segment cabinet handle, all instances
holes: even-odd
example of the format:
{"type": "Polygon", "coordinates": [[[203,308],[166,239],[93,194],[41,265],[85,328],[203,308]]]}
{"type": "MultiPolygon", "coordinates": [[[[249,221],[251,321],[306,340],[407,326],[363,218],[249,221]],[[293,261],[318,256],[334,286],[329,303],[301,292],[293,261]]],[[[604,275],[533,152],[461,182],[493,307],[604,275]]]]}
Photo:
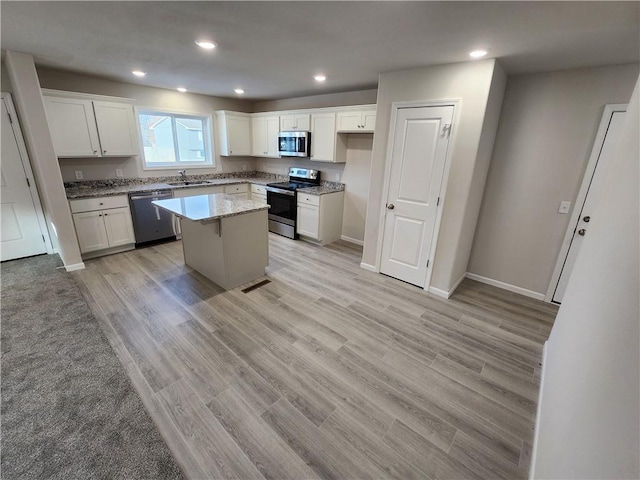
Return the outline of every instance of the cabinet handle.
{"type": "Polygon", "coordinates": [[[109,214],[105,213],[104,216],[107,216],[109,214]]]}
{"type": "Polygon", "coordinates": [[[232,152],[234,151],[230,150],[230,154],[234,153],[232,152]]]}
{"type": "Polygon", "coordinates": [[[105,150],[103,150],[103,154],[106,154],[108,152],[105,150]]]}
{"type": "Polygon", "coordinates": [[[100,214],[99,213],[99,217],[102,217],[104,215],[100,214]]]}
{"type": "Polygon", "coordinates": [[[95,155],[97,155],[98,151],[96,150],[94,150],[93,153],[95,155]]]}
{"type": "Polygon", "coordinates": [[[103,205],[102,201],[101,203],[100,201],[99,205],[103,205]]]}

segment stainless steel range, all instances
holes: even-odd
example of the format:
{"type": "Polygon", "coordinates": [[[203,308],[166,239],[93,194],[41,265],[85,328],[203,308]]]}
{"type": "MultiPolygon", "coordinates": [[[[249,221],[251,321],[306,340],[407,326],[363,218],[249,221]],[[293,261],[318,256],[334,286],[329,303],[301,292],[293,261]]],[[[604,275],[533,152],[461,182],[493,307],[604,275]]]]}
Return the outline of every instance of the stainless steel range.
{"type": "Polygon", "coordinates": [[[294,239],[298,238],[296,231],[297,209],[296,190],[320,185],[320,172],[316,170],[294,167],[289,168],[289,181],[285,182],[266,184],[267,198],[267,202],[270,206],[268,217],[269,219],[269,231],[294,239]]]}

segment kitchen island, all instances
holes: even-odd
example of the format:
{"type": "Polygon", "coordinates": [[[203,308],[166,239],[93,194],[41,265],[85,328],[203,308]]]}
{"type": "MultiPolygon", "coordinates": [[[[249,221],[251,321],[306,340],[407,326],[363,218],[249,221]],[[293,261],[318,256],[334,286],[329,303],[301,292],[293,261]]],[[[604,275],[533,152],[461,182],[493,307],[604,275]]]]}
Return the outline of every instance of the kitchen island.
{"type": "Polygon", "coordinates": [[[185,263],[218,285],[227,290],[256,279],[264,275],[264,270],[268,263],[268,224],[267,215],[268,205],[224,194],[210,194],[154,201],[153,204],[176,215],[180,220],[185,263]]]}

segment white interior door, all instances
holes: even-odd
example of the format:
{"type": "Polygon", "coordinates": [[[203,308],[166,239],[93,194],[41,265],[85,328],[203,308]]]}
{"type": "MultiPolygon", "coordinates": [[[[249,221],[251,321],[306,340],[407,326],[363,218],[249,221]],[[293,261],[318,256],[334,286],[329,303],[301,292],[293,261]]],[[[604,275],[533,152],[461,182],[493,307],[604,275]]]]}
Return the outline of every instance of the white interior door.
{"type": "Polygon", "coordinates": [[[25,151],[19,147],[22,141],[20,129],[10,119],[4,96],[2,100],[1,136],[0,191],[1,206],[0,255],[2,261],[46,253],[45,232],[42,231],[35,202],[31,192],[30,183],[33,179],[28,168],[22,162],[28,162],[25,151]]]}
{"type": "Polygon", "coordinates": [[[453,105],[433,107],[405,108],[398,108],[392,135],[391,166],[384,224],[381,264],[381,272],[421,287],[425,287],[428,267],[427,263],[432,245],[438,202],[443,175],[454,109],[453,105]]]}
{"type": "Polygon", "coordinates": [[[589,223],[592,219],[591,215],[597,200],[608,165],[614,152],[621,126],[627,113],[623,111],[613,111],[605,112],[606,132],[604,138],[601,142],[597,140],[594,145],[592,155],[595,159],[595,166],[586,172],[581,191],[585,189],[585,194],[577,198],[582,204],[576,204],[579,214],[570,225],[571,234],[569,247],[561,267],[561,271],[553,294],[552,301],[561,304],[574,265],[583,241],[584,236],[588,235],[589,223]]]}

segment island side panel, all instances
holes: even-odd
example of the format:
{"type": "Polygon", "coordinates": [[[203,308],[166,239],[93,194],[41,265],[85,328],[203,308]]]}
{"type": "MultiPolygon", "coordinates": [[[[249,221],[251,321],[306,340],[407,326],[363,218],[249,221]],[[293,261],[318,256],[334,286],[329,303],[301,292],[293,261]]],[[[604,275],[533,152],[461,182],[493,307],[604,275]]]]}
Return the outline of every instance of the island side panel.
{"type": "Polygon", "coordinates": [[[264,269],[268,264],[268,217],[267,210],[253,212],[222,218],[222,237],[229,284],[236,286],[249,282],[265,275],[264,269]]]}
{"type": "Polygon", "coordinates": [[[233,288],[229,287],[227,271],[225,260],[223,239],[219,236],[219,220],[204,225],[197,221],[193,221],[186,219],[180,219],[185,264],[189,266],[203,275],[216,284],[226,289],[233,288]]]}

